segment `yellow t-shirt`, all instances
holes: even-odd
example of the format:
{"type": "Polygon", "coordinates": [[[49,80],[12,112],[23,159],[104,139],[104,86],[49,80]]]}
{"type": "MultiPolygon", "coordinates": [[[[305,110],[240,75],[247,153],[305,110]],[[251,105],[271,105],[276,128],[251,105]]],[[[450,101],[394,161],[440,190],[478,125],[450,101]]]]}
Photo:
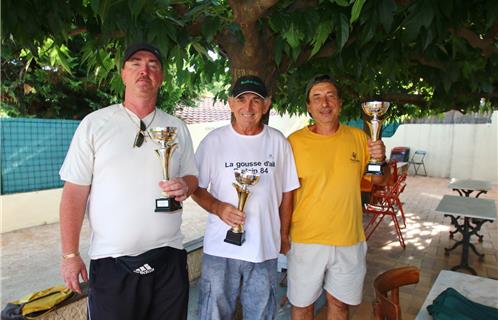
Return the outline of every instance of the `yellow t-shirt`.
{"type": "Polygon", "coordinates": [[[362,214],[360,184],[369,157],[367,149],[367,135],[361,130],[340,124],[338,131],[330,137],[314,133],[307,127],[293,133],[289,138],[293,151],[301,187],[294,192],[294,209],[291,224],[291,241],[301,243],[349,246],[365,240],[362,224],[362,214]]]}

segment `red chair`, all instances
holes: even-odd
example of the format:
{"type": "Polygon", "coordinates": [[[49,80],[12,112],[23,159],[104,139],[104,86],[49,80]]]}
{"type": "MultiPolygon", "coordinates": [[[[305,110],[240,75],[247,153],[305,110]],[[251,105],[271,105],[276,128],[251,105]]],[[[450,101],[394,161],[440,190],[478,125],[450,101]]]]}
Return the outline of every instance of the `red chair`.
{"type": "Polygon", "coordinates": [[[372,214],[372,216],[365,228],[366,239],[368,240],[384,218],[386,216],[390,216],[393,222],[398,239],[402,247],[406,247],[399,223],[398,224],[397,213],[399,210],[402,214],[402,218],[404,218],[404,214],[402,210],[401,202],[399,200],[399,194],[404,190],[406,175],[403,179],[403,175],[391,186],[387,186],[385,193],[378,196],[373,203],[366,204],[363,209],[364,213],[368,214],[372,214]]]}
{"type": "Polygon", "coordinates": [[[377,204],[381,202],[383,197],[385,197],[389,190],[391,188],[400,180],[398,187],[396,191],[393,195],[396,205],[397,209],[400,211],[403,223],[403,228],[406,228],[406,219],[404,213],[403,207],[401,202],[399,196],[405,189],[406,185],[407,172],[403,172],[398,177],[397,162],[395,161],[390,161],[389,166],[391,170],[391,179],[386,186],[380,186],[374,185],[372,189],[370,204],[377,204]]]}

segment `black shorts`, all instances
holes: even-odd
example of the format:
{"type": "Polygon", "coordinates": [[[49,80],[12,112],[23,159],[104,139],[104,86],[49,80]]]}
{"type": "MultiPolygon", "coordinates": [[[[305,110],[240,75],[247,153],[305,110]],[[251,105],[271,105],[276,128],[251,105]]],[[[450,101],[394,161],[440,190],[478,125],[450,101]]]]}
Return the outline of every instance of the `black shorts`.
{"type": "Polygon", "coordinates": [[[186,251],[168,247],[163,247],[148,251],[138,256],[127,256],[116,258],[107,258],[91,260],[89,271],[90,275],[88,297],[88,320],[157,320],[164,319],[173,320],[187,319],[187,312],[189,288],[186,251]]]}

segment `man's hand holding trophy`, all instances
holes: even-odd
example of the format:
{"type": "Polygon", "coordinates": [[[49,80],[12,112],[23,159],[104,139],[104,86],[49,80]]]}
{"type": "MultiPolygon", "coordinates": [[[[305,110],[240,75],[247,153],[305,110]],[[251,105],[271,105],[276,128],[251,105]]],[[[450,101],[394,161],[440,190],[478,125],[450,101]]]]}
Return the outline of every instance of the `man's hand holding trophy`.
{"type": "MultiPolygon", "coordinates": [[[[379,101],[371,101],[362,103],[362,107],[363,111],[369,118],[366,122],[368,126],[370,133],[371,140],[374,141],[380,140],[380,135],[382,124],[385,120],[384,116],[388,109],[390,104],[389,102],[379,101]]],[[[383,175],[383,168],[386,164],[385,159],[380,159],[370,158],[365,173],[369,175],[383,175]]]]}
{"type": "MultiPolygon", "coordinates": [[[[233,185],[237,192],[238,198],[238,210],[243,211],[248,197],[250,193],[248,187],[256,184],[259,180],[260,176],[252,173],[252,171],[244,169],[235,169],[234,173],[236,181],[233,185]]],[[[229,230],[224,241],[228,243],[236,245],[241,246],[245,239],[245,233],[243,225],[237,225],[229,230]]]]}
{"type": "MultiPolygon", "coordinates": [[[[169,170],[171,157],[178,144],[174,142],[176,138],[177,131],[177,127],[154,127],[149,130],[149,134],[152,140],[161,147],[155,150],[160,160],[163,176],[163,180],[170,180],[170,174],[169,170]]],[[[161,192],[162,198],[156,199],[156,207],[155,212],[172,212],[181,209],[182,207],[181,203],[169,195],[164,191],[161,192]]]]}

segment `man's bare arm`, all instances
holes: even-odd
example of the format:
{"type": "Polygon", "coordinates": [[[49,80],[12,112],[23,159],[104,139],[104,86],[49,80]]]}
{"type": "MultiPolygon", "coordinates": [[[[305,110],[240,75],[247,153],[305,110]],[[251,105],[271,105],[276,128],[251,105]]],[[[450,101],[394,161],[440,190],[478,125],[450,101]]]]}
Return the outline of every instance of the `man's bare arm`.
{"type": "Polygon", "coordinates": [[[291,220],[292,216],[293,208],[293,191],[289,192],[284,192],[279,210],[280,217],[281,231],[281,244],[280,253],[285,254],[290,250],[290,240],[289,236],[291,220]]]}
{"type": "Polygon", "coordinates": [[[245,223],[245,214],[241,211],[240,211],[232,205],[228,203],[223,202],[217,199],[213,196],[204,188],[198,187],[196,191],[192,195],[193,200],[199,204],[203,208],[207,211],[216,215],[222,220],[229,225],[233,227],[245,223]]]}
{"type": "Polygon", "coordinates": [[[62,255],[61,272],[65,283],[68,288],[74,291],[81,293],[79,282],[80,275],[83,281],[88,281],[88,276],[85,264],[79,254],[79,245],[81,229],[85,213],[90,187],[91,186],[84,186],[66,182],[64,185],[60,207],[60,227],[61,237],[62,255]]]}

